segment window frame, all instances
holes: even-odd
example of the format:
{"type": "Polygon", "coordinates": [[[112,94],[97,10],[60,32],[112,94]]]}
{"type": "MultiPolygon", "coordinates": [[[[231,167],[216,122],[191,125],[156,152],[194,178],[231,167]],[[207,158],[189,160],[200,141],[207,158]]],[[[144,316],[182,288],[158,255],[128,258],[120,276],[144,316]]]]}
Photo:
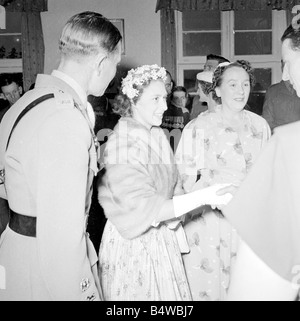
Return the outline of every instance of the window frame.
{"type": "MultiPolygon", "coordinates": [[[[272,84],[281,81],[281,47],[280,38],[287,26],[286,10],[277,11],[279,10],[272,10],[272,55],[234,55],[234,11],[225,11],[221,12],[221,55],[227,58],[231,61],[241,60],[242,59],[247,60],[252,64],[253,68],[268,68],[272,69],[272,78],[271,80],[272,84]]],[[[206,56],[201,56],[183,57],[183,41],[182,18],[182,12],[176,11],[175,15],[176,27],[177,49],[177,84],[184,85],[184,70],[193,70],[202,69],[206,61],[206,56]]],[[[211,32],[217,32],[215,30],[211,32]]]]}
{"type": "MultiPolygon", "coordinates": [[[[0,58],[0,73],[22,73],[23,71],[23,63],[22,58],[11,59],[5,58],[0,58]]],[[[1,32],[2,28],[1,30],[0,28],[0,36],[20,36],[21,40],[22,38],[22,32],[17,32],[5,33],[1,32]]],[[[14,13],[10,12],[11,13],[6,12],[6,26],[8,22],[8,19],[15,19],[13,16],[14,13]]]]}

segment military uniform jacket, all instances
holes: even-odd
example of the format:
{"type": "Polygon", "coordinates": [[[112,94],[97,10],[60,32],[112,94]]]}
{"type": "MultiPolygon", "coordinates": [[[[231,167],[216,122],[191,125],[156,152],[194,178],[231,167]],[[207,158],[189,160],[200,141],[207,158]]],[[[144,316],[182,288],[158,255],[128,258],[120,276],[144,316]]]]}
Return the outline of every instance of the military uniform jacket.
{"type": "Polygon", "coordinates": [[[26,93],[6,114],[0,126],[0,167],[5,166],[6,176],[5,189],[1,186],[0,196],[7,198],[11,209],[19,214],[37,217],[37,238],[23,236],[14,232],[8,227],[1,237],[0,244],[0,265],[2,277],[0,284],[0,300],[100,300],[101,292],[96,273],[97,256],[93,247],[86,234],[87,215],[90,203],[90,194],[93,176],[97,170],[96,150],[85,114],[86,110],[76,92],[63,80],[52,75],[38,75],[35,89],[26,93]],[[15,121],[22,110],[34,99],[53,92],[54,97],[35,107],[23,117],[13,132],[7,151],[5,152],[8,136],[15,121]]]}

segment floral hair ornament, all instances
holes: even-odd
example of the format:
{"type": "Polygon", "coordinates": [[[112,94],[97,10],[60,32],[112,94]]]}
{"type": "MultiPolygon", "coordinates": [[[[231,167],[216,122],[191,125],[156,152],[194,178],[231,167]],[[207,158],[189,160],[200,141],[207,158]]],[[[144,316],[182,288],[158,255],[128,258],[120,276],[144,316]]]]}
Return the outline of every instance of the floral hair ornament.
{"type": "Polygon", "coordinates": [[[165,83],[167,76],[166,69],[155,64],[156,65],[144,65],[135,69],[131,69],[126,77],[122,81],[121,89],[123,94],[127,96],[131,100],[139,96],[139,92],[138,87],[148,83],[152,80],[162,79],[165,83]]]}
{"type": "Polygon", "coordinates": [[[230,65],[231,64],[233,63],[229,62],[222,62],[224,63],[220,63],[217,67],[218,68],[226,67],[230,65]]]}

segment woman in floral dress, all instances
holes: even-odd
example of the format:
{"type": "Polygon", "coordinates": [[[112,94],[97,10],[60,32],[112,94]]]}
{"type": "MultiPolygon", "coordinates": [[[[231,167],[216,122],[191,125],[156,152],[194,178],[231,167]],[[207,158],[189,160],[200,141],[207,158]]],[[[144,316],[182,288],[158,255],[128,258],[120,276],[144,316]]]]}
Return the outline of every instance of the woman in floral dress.
{"type": "Polygon", "coordinates": [[[99,256],[99,273],[105,300],[126,301],[167,301],[192,300],[182,260],[182,254],[189,251],[181,222],[178,218],[190,210],[210,201],[210,195],[204,197],[202,191],[197,191],[196,194],[180,196],[183,192],[172,150],[166,136],[160,127],[163,114],[167,107],[166,101],[167,95],[164,81],[166,74],[165,69],[155,65],[139,67],[130,71],[122,83],[122,94],[118,96],[114,110],[123,116],[108,140],[104,156],[105,175],[99,187],[99,200],[108,219],[101,242],[99,256]]]}
{"type": "MultiPolygon", "coordinates": [[[[250,64],[245,61],[236,61],[238,62],[221,64],[214,73],[212,89],[216,100],[221,100],[221,105],[216,106],[215,111],[208,111],[202,114],[186,126],[177,150],[176,159],[183,183],[185,192],[189,192],[207,187],[217,183],[228,183],[238,186],[244,179],[270,136],[270,130],[266,121],[258,115],[244,109],[247,103],[254,78],[250,64]]],[[[185,266],[192,294],[193,300],[225,300],[229,286],[231,270],[236,256],[239,238],[236,232],[227,221],[219,210],[213,210],[209,205],[187,215],[184,227],[190,248],[190,253],[183,256],[185,266]]]]}

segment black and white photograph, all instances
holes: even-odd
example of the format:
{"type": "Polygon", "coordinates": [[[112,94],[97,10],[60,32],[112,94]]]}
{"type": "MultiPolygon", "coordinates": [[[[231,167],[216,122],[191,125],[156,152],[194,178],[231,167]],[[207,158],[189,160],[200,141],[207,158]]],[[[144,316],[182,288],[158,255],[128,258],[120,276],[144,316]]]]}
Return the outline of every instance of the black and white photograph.
{"type": "Polygon", "coordinates": [[[201,314],[202,302],[263,301],[300,301],[300,113],[300,0],[4,0],[0,0],[0,301],[99,301],[98,316],[110,319],[194,318],[201,314]]]}

